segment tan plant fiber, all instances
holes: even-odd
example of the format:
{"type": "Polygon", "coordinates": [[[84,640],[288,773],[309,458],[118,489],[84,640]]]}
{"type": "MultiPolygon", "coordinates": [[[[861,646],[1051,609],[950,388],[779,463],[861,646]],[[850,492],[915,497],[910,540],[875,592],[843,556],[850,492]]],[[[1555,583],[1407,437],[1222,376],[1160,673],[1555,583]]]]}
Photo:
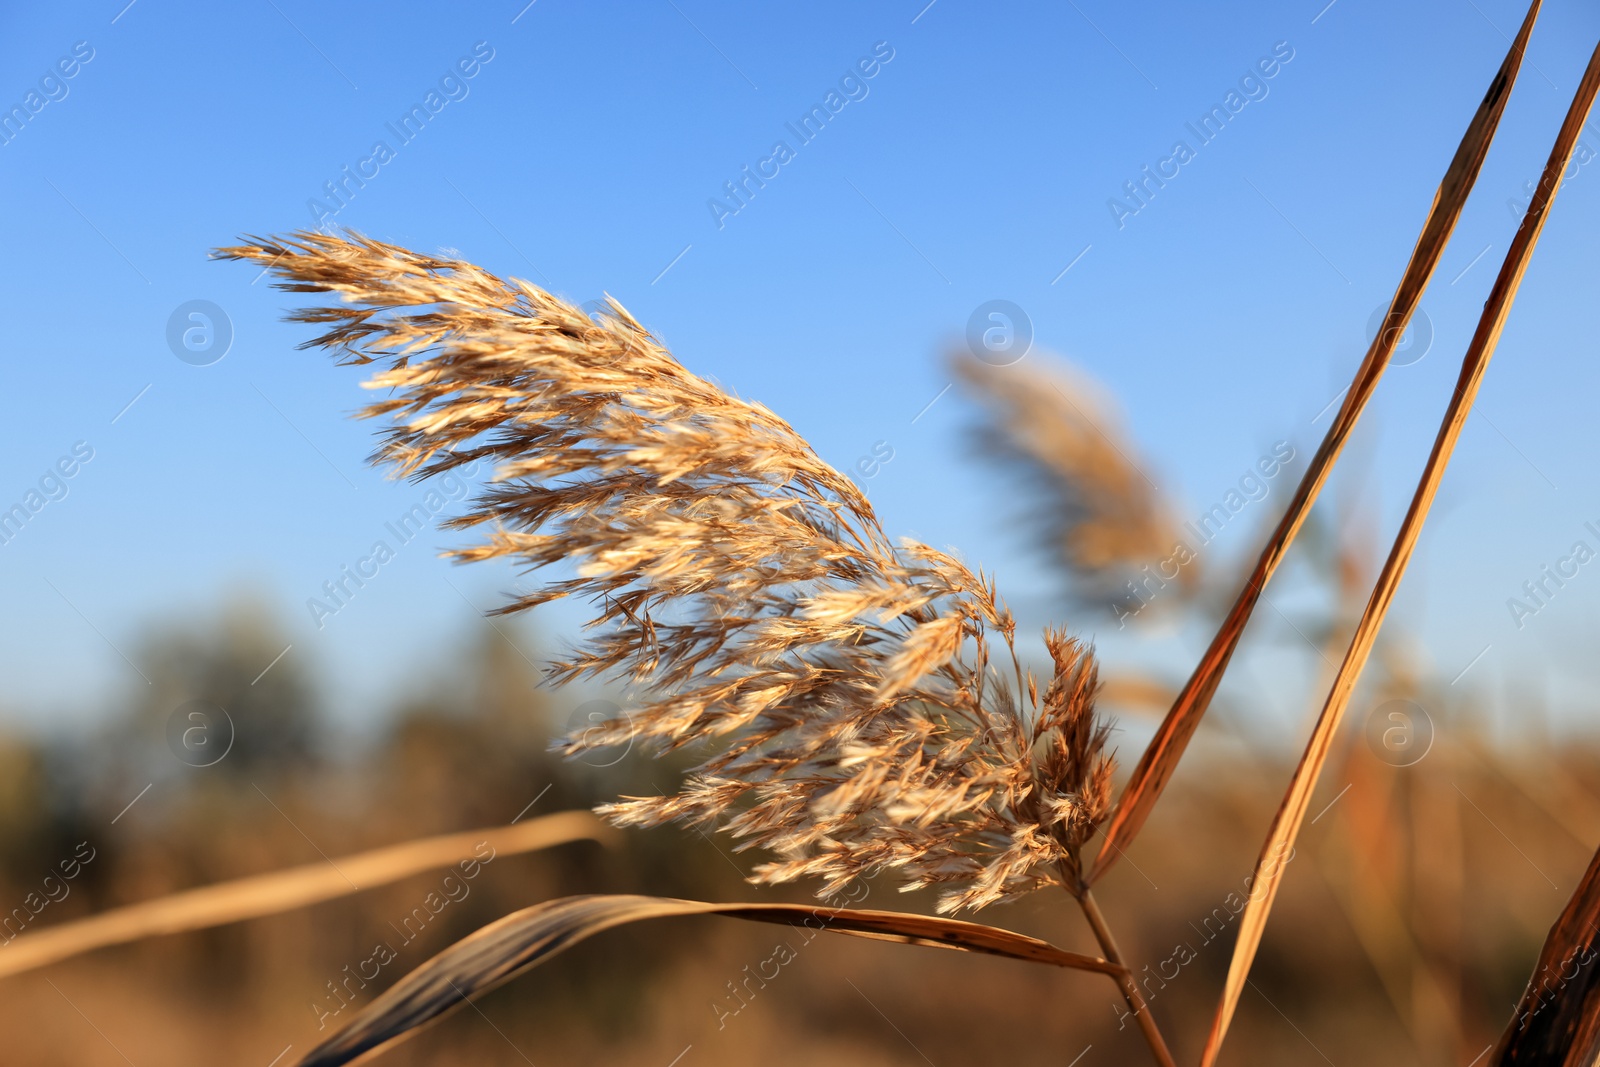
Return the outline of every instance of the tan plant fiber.
{"type": "Polygon", "coordinates": [[[751,880],[777,883],[815,875],[826,894],[874,872],[895,871],[909,888],[942,886],[941,912],[978,907],[1079,877],[1078,851],[1108,813],[1112,767],[1093,705],[1097,674],[1090,650],[1057,632],[1045,634],[1054,669],[1042,687],[1018,662],[1014,621],[989,580],[950,555],[911,541],[891,544],[866,498],[775,414],[687,371],[614,300],[596,318],[524,281],[504,281],[466,262],[430,257],[366,238],[305,233],[218,251],[271,269],[288,291],[337,293],[341,303],[291,313],[327,331],[307,344],[336,350],[346,362],[383,364],[366,385],[385,394],[362,414],[394,420],[373,460],[418,478],[484,459],[494,464],[493,479],[453,527],[489,526],[482,543],[451,553],[458,561],[505,559],[528,571],[563,563],[572,573],[500,608],[508,613],[570,595],[595,605],[588,638],[550,670],[557,683],[588,676],[621,679],[648,695],[621,717],[563,742],[566,752],[639,740],[662,751],[705,742],[711,752],[673,795],[628,798],[600,809],[619,825],[720,824],[743,843],[774,853],[751,880]]]}
{"type": "Polygon", "coordinates": [[[609,842],[617,833],[585,811],[568,811],[527,820],[519,825],[488,828],[418,839],[339,858],[191,889],[105,911],[14,938],[0,955],[0,979],[42,967],[103,947],[274,915],[389,884],[424,871],[452,866],[482,843],[507,856],[582,840],[609,842]]]}

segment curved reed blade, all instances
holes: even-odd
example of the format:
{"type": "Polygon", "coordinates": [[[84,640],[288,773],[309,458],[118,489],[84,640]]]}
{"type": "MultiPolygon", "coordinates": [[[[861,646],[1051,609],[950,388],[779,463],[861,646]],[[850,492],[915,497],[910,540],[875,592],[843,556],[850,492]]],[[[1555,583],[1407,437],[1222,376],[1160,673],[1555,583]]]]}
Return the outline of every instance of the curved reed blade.
{"type": "Polygon", "coordinates": [[[1102,959],[1069,952],[1028,936],[974,923],[895,912],[781,904],[725,904],[631,895],[590,895],[558,899],[515,912],[473,933],[406,975],[339,1031],[300,1060],[301,1067],[330,1067],[350,1063],[412,1033],[464,1003],[469,998],[501,984],[587,938],[617,926],[657,918],[711,914],[792,926],[808,941],[820,931],[1000,956],[1108,974],[1120,981],[1124,970],[1102,959]]]}
{"type": "Polygon", "coordinates": [[[1214,1062],[1244,986],[1287,862],[1293,858],[1294,842],[1343,715],[1411,555],[1489,363],[1584,122],[1600,86],[1600,50],[1597,46],[1558,134],[1532,202],[1510,246],[1464,358],[1460,375],[1410,506],[1366,606],[1305,751],[1263,847],[1252,884],[1250,898],[1243,912],[1228,977],[1201,1062],[1206,1067],[1214,1062]]]}
{"type": "Polygon", "coordinates": [[[1132,843],[1169,780],[1218,687],[1260,595],[1298,533],[1420,301],[1478,175],[1513,86],[1541,1],[1534,0],[1515,40],[1472,119],[1440,185],[1418,241],[1393,298],[1382,329],[1374,339],[1339,410],[1226,618],[1126,783],[1089,878],[1092,885],[1132,843]]]}
{"type": "Polygon", "coordinates": [[[1584,877],[1548,935],[1527,986],[1489,1062],[1489,1067],[1578,1067],[1595,1063],[1600,1057],[1600,967],[1594,966],[1600,940],[1600,851],[1596,853],[1584,877]]]}
{"type": "Polygon", "coordinates": [[[161,935],[197,930],[288,911],[393,882],[415,874],[461,863],[482,861],[481,847],[491,848],[490,856],[528,852],[580,840],[608,840],[617,834],[589,812],[571,811],[530,819],[518,825],[488,828],[421,839],[323,862],[185,891],[16,937],[0,954],[0,978],[21,973],[99,948],[161,935]]]}

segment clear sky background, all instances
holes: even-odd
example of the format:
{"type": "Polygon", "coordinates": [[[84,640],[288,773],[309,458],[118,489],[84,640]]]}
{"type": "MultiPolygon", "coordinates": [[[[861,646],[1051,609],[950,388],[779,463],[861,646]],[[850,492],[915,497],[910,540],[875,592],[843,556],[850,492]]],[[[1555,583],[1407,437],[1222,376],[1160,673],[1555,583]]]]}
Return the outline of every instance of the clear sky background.
{"type": "MultiPolygon", "coordinates": [[[[611,292],[693,368],[777,409],[841,468],[887,440],[895,457],[868,486],[891,532],[952,546],[993,571],[1028,625],[1068,622],[1016,527],[1027,504],[971,458],[963,432],[972,415],[938,359],[980,303],[1006,298],[1026,310],[1039,348],[1068,355],[1114,391],[1156,480],[1198,515],[1280,438],[1310,454],[1365,347],[1367,319],[1391,294],[1445,166],[1523,14],[1518,2],[1147,4],[826,3],[759,8],[710,0],[484,2],[480,4],[96,1],[0,9],[0,106],[21,104],[63,57],[93,52],[0,151],[0,221],[9,354],[0,404],[0,508],[19,501],[80,440],[94,455],[0,552],[0,644],[8,721],[63,729],[95,717],[137,684],[137,647],[153,624],[205,625],[230,595],[247,590],[275,607],[292,651],[332,687],[340,717],[355,726],[432,662],[514,576],[437,560],[449,534],[416,541],[319,631],[305,604],[423,494],[365,467],[372,426],[353,421],[361,372],[294,349],[309,333],[278,319],[297,299],[271,290],[248,266],[207,262],[211,246],[316,224],[312,200],[385,141],[395,151],[332,221],[421,250],[446,249],[583,302],[611,292]],[[1120,228],[1108,201],[1159,161],[1273,49],[1291,57],[1220,134],[1120,228]],[[787,129],[876,48],[893,59],[735,215],[719,219],[707,202],[793,135],[787,129]],[[194,367],[168,348],[167,320],[191,299],[220,305],[234,334],[224,359],[194,367]],[[491,56],[408,144],[388,129],[476,47],[491,56]]],[[[1483,654],[1462,681],[1517,708],[1540,692],[1566,705],[1570,722],[1592,715],[1600,561],[1518,631],[1505,602],[1600,520],[1595,431],[1600,165],[1588,164],[1564,187],[1395,612],[1446,681],[1483,654]]],[[[1600,27],[1593,5],[1550,0],[1479,186],[1423,305],[1435,334],[1424,358],[1389,372],[1353,446],[1354,467],[1331,490],[1367,499],[1386,545],[1429,447],[1471,329],[1518,220],[1512,201],[1538,172],[1600,27]]],[[[1137,644],[1097,620],[1084,624],[1113,664],[1156,655],[1176,674],[1190,667],[1204,633],[1137,644]]],[[[1290,689],[1257,693],[1259,707],[1299,722],[1303,698],[1290,689]]],[[[535,623],[547,643],[578,619],[560,608],[535,623]]]]}

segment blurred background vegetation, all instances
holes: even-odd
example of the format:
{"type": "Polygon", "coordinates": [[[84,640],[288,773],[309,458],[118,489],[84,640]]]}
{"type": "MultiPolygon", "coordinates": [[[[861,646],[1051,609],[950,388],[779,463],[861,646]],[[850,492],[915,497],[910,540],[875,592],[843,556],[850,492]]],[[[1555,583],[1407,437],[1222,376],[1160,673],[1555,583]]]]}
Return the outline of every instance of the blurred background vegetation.
{"type": "MultiPolygon", "coordinates": [[[[418,683],[359,744],[334,732],[318,685],[289,659],[259,674],[285,640],[267,607],[241,598],[190,630],[152,630],[141,653],[151,684],[131,686],[94,735],[48,740],[19,735],[0,740],[0,906],[30,931],[181,889],[430,835],[584,807],[620,794],[669,790],[692,756],[561,763],[546,748],[598,694],[546,690],[521,650],[541,643],[525,618],[457,634],[449,671],[418,683]],[[227,708],[237,733],[227,757],[205,768],[178,761],[165,740],[171,710],[196,698],[227,708]],[[45,876],[91,854],[75,878],[40,907],[45,876]]],[[[1402,633],[1391,630],[1379,647],[1292,864],[1223,1061],[1254,1064],[1466,1064],[1502,1030],[1546,932],[1600,840],[1600,746],[1531,729],[1510,740],[1485,725],[1497,718],[1538,724],[1537,694],[1500,709],[1438,674],[1402,633]],[[1410,753],[1383,742],[1387,706],[1426,708],[1432,743],[1410,753]]],[[[1148,1057],[1110,982],[1091,975],[925,949],[824,937],[808,942],[777,929],[704,917],[621,928],[584,943],[379,1058],[389,1064],[774,1064],[1141,1063],[1148,1057]],[[781,941],[797,952],[770,982],[743,984],[781,941]]],[[[751,862],[724,837],[671,828],[494,859],[416,940],[402,944],[393,928],[440,885],[440,871],[280,916],[108,950],[6,980],[0,1003],[6,1062],[33,1064],[267,1064],[293,1062],[348,1013],[450,942],[517,908],[575,892],[638,892],[705,899],[809,899],[804,887],[774,894],[741,881],[751,862]],[[399,951],[377,978],[339,998],[332,989],[382,941],[399,951]]],[[[1194,1059],[1214,1005],[1232,942],[1227,899],[1242,890],[1297,753],[1265,741],[1224,694],[1137,847],[1099,892],[1181,1061],[1194,1059]]],[[[1026,531],[1055,566],[1073,611],[1100,624],[1125,612],[1127,583],[1171,545],[1174,508],[1143,477],[1107,400],[1069,371],[1040,361],[962,375],[980,403],[975,435],[999,477],[1020,479],[1040,502],[1026,531]]],[[[1285,646],[1331,676],[1375,573],[1380,546],[1355,509],[1324,502],[1295,551],[1302,592],[1293,611],[1263,608],[1251,640],[1285,646]]],[[[1230,599],[1243,560],[1202,557],[1131,626],[1214,623],[1230,599]]],[[[1106,663],[1103,705],[1119,715],[1125,766],[1183,678],[1177,673],[1106,663]]],[[[1096,951],[1068,897],[1045,893],[977,916],[1082,951],[1096,951]]],[[[932,910],[927,894],[899,895],[887,877],[870,884],[864,907],[932,910]]],[[[1267,701],[1301,738],[1322,697],[1309,706],[1267,701]]],[[[1252,522],[1276,518],[1276,494],[1252,522]]]]}

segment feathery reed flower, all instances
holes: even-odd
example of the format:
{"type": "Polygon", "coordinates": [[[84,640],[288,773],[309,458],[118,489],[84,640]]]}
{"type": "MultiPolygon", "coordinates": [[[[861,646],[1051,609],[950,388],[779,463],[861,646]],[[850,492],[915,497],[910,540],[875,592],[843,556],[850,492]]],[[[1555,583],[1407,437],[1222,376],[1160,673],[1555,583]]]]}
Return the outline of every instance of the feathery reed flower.
{"type": "Polygon", "coordinates": [[[753,873],[758,883],[820,877],[824,894],[878,871],[896,871],[908,887],[941,886],[940,911],[980,907],[1055,882],[1078,892],[1078,850],[1108,813],[1112,763],[1093,706],[1097,672],[1089,649],[1055,631],[1044,636],[1055,667],[1042,692],[1016,656],[1014,621],[989,580],[950,555],[913,542],[890,543],[865,496],[777,415],[689,372],[613,299],[594,317],[522,280],[504,281],[466,262],[426,256],[370,239],[305,233],[218,251],[271,269],[287,291],[337,293],[342,303],[292,312],[289,318],[327,328],[308,345],[335,350],[344,362],[384,364],[365,384],[388,393],[362,413],[394,420],[372,460],[419,479],[487,458],[495,475],[453,527],[491,526],[481,544],[451,552],[458,561],[506,559],[530,571],[563,562],[573,575],[511,600],[499,613],[516,612],[559,597],[584,596],[596,606],[589,637],[550,670],[557,683],[584,677],[624,678],[651,697],[629,714],[560,743],[567,753],[640,739],[662,751],[705,742],[711,753],[672,796],[630,797],[600,809],[619,825],[714,824],[775,856],[753,873]]]}

